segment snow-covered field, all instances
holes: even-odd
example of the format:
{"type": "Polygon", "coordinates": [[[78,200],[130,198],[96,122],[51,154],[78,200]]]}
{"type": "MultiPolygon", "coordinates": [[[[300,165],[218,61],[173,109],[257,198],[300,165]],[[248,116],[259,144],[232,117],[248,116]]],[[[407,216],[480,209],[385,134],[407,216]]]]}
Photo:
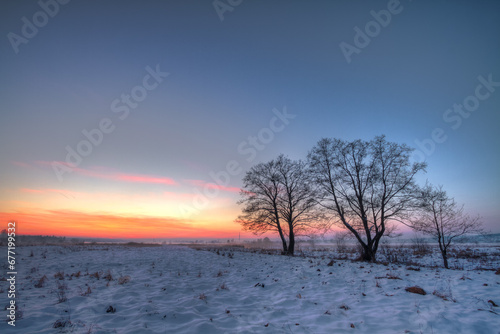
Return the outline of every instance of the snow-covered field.
{"type": "MultiPolygon", "coordinates": [[[[110,246],[35,246],[21,248],[17,260],[18,273],[16,284],[19,310],[15,328],[3,320],[0,325],[0,333],[287,333],[500,333],[500,308],[493,305],[500,305],[500,276],[493,270],[478,270],[482,266],[465,265],[463,270],[447,270],[437,267],[396,264],[371,264],[346,260],[331,260],[328,250],[303,252],[304,256],[291,257],[263,254],[255,250],[221,249],[217,252],[177,246],[145,247],[110,246]],[[428,293],[424,295],[407,292],[406,287],[419,286],[428,293]]],[[[8,305],[5,265],[0,275],[1,305],[8,305]]],[[[484,248],[487,253],[498,254],[498,248],[484,248]]],[[[471,258],[467,263],[479,261],[471,258]]],[[[8,310],[3,310],[5,319],[8,310]]],[[[441,265],[437,257],[436,264],[441,265]]]]}

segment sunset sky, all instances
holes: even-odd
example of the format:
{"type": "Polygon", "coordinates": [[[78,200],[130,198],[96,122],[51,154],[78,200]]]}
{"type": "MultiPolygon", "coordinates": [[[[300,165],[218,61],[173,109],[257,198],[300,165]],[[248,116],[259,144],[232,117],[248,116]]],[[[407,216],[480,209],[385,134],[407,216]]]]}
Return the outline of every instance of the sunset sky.
{"type": "MultiPolygon", "coordinates": [[[[255,163],[266,161],[282,153],[294,158],[305,158],[312,146],[322,137],[369,140],[384,133],[388,140],[407,144],[420,150],[413,159],[426,158],[429,171],[418,179],[443,186],[469,213],[481,215],[488,231],[500,233],[500,38],[500,2],[496,1],[245,1],[218,2],[206,1],[13,1],[0,3],[1,60],[0,77],[0,220],[6,228],[8,220],[18,221],[18,233],[80,237],[155,238],[237,238],[241,227],[233,221],[242,209],[236,204],[244,173],[255,163]]],[[[242,238],[253,234],[242,232],[242,238]]]]}

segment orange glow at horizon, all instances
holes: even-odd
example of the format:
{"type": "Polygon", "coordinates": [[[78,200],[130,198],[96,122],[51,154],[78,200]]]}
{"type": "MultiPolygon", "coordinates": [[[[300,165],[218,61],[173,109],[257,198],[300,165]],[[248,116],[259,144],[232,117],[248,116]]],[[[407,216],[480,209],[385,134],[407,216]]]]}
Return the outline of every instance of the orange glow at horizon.
{"type": "Polygon", "coordinates": [[[72,237],[114,238],[118,239],[137,238],[193,238],[236,238],[241,230],[237,224],[230,225],[221,223],[200,224],[176,218],[139,216],[135,217],[106,214],[87,213],[63,210],[51,210],[49,211],[32,213],[22,212],[11,213],[7,212],[0,212],[0,221],[4,221],[6,227],[8,221],[16,221],[16,234],[25,235],[48,235],[72,237]]]}

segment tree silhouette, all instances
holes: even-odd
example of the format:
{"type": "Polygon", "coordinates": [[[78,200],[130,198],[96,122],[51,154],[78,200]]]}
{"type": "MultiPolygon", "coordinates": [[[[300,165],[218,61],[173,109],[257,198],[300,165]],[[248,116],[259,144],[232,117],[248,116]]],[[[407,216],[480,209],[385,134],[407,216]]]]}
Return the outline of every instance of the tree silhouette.
{"type": "Polygon", "coordinates": [[[243,213],[237,220],[242,225],[244,229],[252,231],[258,235],[270,231],[277,231],[281,239],[284,254],[293,255],[295,248],[295,236],[308,233],[313,230],[320,227],[322,223],[322,213],[318,208],[316,199],[318,194],[307,170],[307,164],[303,161],[294,161],[282,155],[266,163],[257,164],[244,176],[244,187],[240,194],[242,198],[238,204],[244,204],[243,213]],[[288,244],[286,237],[288,235],[288,244]]]}
{"type": "Polygon", "coordinates": [[[362,258],[366,261],[376,261],[376,254],[381,238],[391,230],[391,222],[405,220],[409,211],[414,204],[416,187],[414,180],[415,175],[426,168],[426,163],[418,163],[410,164],[409,157],[413,149],[405,145],[385,141],[385,136],[379,136],[370,141],[357,140],[349,142],[338,139],[321,139],[308,155],[308,160],[311,170],[312,177],[321,190],[320,204],[332,213],[335,220],[350,231],[362,247],[363,251],[362,258]]]}
{"type": "Polygon", "coordinates": [[[436,187],[428,184],[421,190],[419,201],[419,216],[410,220],[410,226],[418,231],[431,236],[438,242],[439,248],[442,256],[444,267],[448,269],[448,248],[451,243],[470,233],[482,233],[482,224],[479,217],[472,217],[464,213],[464,206],[459,206],[453,198],[449,197],[442,187],[436,187]]]}

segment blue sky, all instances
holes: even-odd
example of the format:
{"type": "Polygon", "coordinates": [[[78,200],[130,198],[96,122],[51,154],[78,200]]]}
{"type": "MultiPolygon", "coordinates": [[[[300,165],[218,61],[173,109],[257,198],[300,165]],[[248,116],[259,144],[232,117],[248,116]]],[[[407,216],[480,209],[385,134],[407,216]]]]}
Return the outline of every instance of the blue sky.
{"type": "Polygon", "coordinates": [[[446,110],[474,95],[480,76],[500,83],[500,3],[493,1],[243,1],[219,18],[212,1],[71,1],[64,5],[53,1],[41,1],[59,11],[15,52],[9,33],[23,37],[24,16],[30,23],[42,8],[36,1],[2,1],[0,19],[2,65],[0,69],[0,146],[1,162],[0,210],[5,218],[42,210],[118,216],[137,214],[172,219],[199,230],[213,224],[237,234],[239,227],[232,222],[238,213],[236,188],[241,186],[242,173],[254,163],[268,160],[283,152],[293,158],[304,158],[309,150],[321,137],[367,140],[384,133],[389,140],[414,146],[428,139],[437,127],[448,137],[426,156],[429,172],[419,178],[442,186],[473,214],[480,214],[490,230],[500,232],[499,121],[500,87],[495,88],[456,129],[442,118],[446,110]],[[79,171],[66,174],[61,183],[50,166],[51,161],[65,161],[67,144],[73,148],[84,138],[81,131],[94,129],[107,117],[115,126],[79,165],[79,171]],[[238,161],[242,170],[205,206],[187,217],[178,211],[181,205],[189,205],[202,185],[211,182],[210,173],[225,170],[228,161],[238,161]],[[111,110],[111,102],[141,85],[149,67],[170,73],[123,121],[111,110]],[[275,115],[272,110],[284,111],[296,116],[249,163],[237,147],[266,127],[275,115]],[[367,24],[375,20],[370,11],[378,12],[396,8],[390,19],[348,63],[339,45],[343,42],[355,46],[355,26],[364,31],[367,24]],[[174,182],[157,182],[156,177],[174,182]]]}

